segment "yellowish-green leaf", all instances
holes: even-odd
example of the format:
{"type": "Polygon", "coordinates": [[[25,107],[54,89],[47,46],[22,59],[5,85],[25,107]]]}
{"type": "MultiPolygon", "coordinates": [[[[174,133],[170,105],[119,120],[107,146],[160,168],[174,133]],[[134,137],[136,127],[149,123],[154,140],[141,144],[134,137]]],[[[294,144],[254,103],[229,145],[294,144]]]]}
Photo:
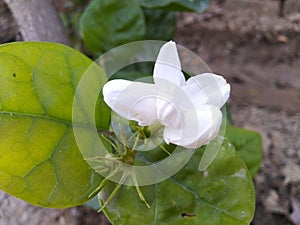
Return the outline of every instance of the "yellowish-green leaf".
{"type": "MultiPolygon", "coordinates": [[[[72,108],[75,89],[82,75],[89,69],[89,75],[94,76],[101,85],[105,82],[105,76],[102,70],[84,55],[68,47],[52,43],[40,43],[20,42],[0,46],[0,189],[10,194],[36,205],[48,207],[67,207],[81,204],[89,200],[89,195],[103,179],[93,171],[84,160],[77,146],[72,127],[72,108]]],[[[99,129],[106,129],[109,123],[109,113],[99,98],[95,110],[99,112],[106,110],[106,114],[97,113],[95,119],[99,129]]]]}

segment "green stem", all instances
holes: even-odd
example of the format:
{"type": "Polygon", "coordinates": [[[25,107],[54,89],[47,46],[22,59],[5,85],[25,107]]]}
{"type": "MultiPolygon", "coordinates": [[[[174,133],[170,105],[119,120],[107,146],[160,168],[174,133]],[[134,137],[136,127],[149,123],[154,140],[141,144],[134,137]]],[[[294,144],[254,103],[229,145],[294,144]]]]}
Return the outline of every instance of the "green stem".
{"type": "Polygon", "coordinates": [[[133,181],[135,187],[139,197],[141,200],[141,202],[142,200],[149,209],[150,207],[150,206],[147,201],[139,187],[139,186],[136,176],[136,175],[134,171],[131,173],[131,177],[133,181]]]}
{"type": "Polygon", "coordinates": [[[158,131],[163,128],[163,126],[158,120],[156,121],[152,124],[149,126],[149,127],[151,134],[153,134],[157,132],[158,131]]]}
{"type": "Polygon", "coordinates": [[[123,184],[124,183],[128,176],[128,174],[126,173],[124,173],[121,179],[118,183],[114,190],[113,191],[107,199],[102,206],[98,211],[98,213],[102,211],[110,201],[115,195],[120,188],[123,184]]]}

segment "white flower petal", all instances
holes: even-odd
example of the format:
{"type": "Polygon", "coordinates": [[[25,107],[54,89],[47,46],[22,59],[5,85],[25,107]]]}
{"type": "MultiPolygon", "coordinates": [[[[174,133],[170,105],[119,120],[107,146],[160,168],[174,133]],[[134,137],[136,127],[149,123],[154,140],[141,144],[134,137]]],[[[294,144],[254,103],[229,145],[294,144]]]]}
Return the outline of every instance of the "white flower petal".
{"type": "Polygon", "coordinates": [[[178,127],[176,128],[180,129],[180,118],[179,107],[182,108],[185,106],[187,108],[191,108],[194,106],[193,105],[190,101],[190,105],[186,104],[186,99],[190,96],[187,96],[185,92],[182,89],[182,87],[180,87],[166,80],[161,80],[160,85],[163,85],[162,86],[158,88],[158,97],[156,106],[157,108],[157,116],[158,120],[162,125],[167,126],[178,127]],[[184,105],[183,107],[183,103],[185,103],[184,105]]]}
{"type": "Polygon", "coordinates": [[[169,126],[176,129],[180,129],[181,122],[180,121],[180,115],[174,104],[172,104],[172,102],[162,98],[158,98],[157,101],[157,117],[159,122],[164,126],[169,126]]]}
{"type": "Polygon", "coordinates": [[[192,77],[188,79],[184,88],[185,92],[189,95],[191,99],[194,103],[194,105],[209,104],[216,106],[220,108],[225,104],[229,97],[230,91],[230,86],[223,77],[212,73],[204,73],[192,77]]]}
{"type": "Polygon", "coordinates": [[[164,132],[164,138],[167,143],[171,143],[188,148],[196,149],[206,144],[212,140],[217,137],[222,121],[222,114],[219,108],[214,106],[204,105],[200,109],[196,110],[191,110],[185,111],[181,113],[181,129],[170,127],[172,126],[165,127],[164,132]]]}
{"type": "Polygon", "coordinates": [[[157,120],[156,112],[156,108],[157,92],[154,84],[145,83],[139,82],[135,82],[124,80],[119,79],[110,81],[104,85],[103,90],[104,100],[110,108],[123,117],[129,120],[134,120],[138,122],[140,126],[146,126],[151,124],[157,120]]]}
{"type": "Polygon", "coordinates": [[[185,79],[183,74],[181,70],[181,66],[175,42],[170,41],[162,46],[158,55],[154,68],[154,73],[153,75],[155,84],[159,85],[161,80],[167,80],[177,85],[178,86],[183,86],[185,83],[185,79]]]}

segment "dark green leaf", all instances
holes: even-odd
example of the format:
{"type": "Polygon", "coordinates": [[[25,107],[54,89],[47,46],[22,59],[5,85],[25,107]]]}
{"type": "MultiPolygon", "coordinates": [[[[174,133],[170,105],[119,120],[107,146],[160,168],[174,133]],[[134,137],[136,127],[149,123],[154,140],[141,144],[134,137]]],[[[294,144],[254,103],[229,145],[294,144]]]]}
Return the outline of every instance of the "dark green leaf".
{"type": "Polygon", "coordinates": [[[209,0],[136,0],[140,5],[146,8],[161,8],[169,10],[182,11],[190,11],[201,12],[207,8],[209,3],[209,0]]]}
{"type": "MultiPolygon", "coordinates": [[[[149,210],[139,198],[134,187],[123,186],[105,210],[106,214],[113,224],[134,225],[179,225],[218,225],[222,224],[227,225],[249,225],[254,213],[255,199],[252,178],[243,161],[238,155],[232,145],[225,140],[216,158],[209,168],[203,172],[198,172],[198,166],[204,150],[204,148],[197,150],[192,158],[184,168],[174,176],[160,183],[149,186],[141,187],[141,189],[151,207],[149,210]]],[[[100,193],[100,198],[104,201],[116,185],[110,182],[100,193]]]]}
{"type": "Polygon", "coordinates": [[[262,140],[261,135],[257,132],[237,127],[229,126],[228,126],[226,130],[226,136],[234,146],[236,149],[239,155],[242,157],[246,164],[252,176],[254,177],[258,171],[259,171],[262,160],[263,155],[262,150],[262,140]]]}
{"type": "Polygon", "coordinates": [[[228,104],[225,105],[225,106],[227,121],[227,125],[232,125],[233,124],[231,112],[230,108],[228,104]]]}
{"type": "Polygon", "coordinates": [[[135,71],[135,67],[131,67],[127,69],[123,69],[119,71],[110,77],[111,80],[116,79],[124,79],[132,81],[138,80],[138,79],[140,80],[146,77],[150,78],[148,79],[152,78],[152,76],[148,74],[140,72],[136,70],[135,71]],[[134,70],[131,70],[132,69],[134,70]]]}
{"type": "MultiPolygon", "coordinates": [[[[0,189],[10,194],[36,205],[48,207],[67,207],[81,204],[89,200],[88,196],[103,179],[91,169],[84,160],[77,146],[72,127],[72,110],[74,94],[77,85],[83,74],[88,70],[95,83],[103,84],[106,80],[103,71],[89,59],[80,53],[68,47],[52,43],[40,43],[20,42],[0,46],[0,189]]],[[[110,117],[106,107],[99,104],[100,98],[95,109],[98,113],[105,110],[105,114],[97,114],[95,119],[99,129],[108,127],[110,117]]]]}
{"type": "Polygon", "coordinates": [[[131,42],[143,39],[145,34],[145,24],[143,12],[137,3],[133,0],[93,0],[83,14],[80,20],[80,25],[85,45],[90,51],[98,55],[120,45],[131,42]]]}
{"type": "Polygon", "coordinates": [[[168,41],[172,39],[175,33],[176,29],[176,14],[175,12],[157,9],[144,9],[144,11],[146,22],[146,35],[145,39],[148,40],[161,40],[168,41]]]}

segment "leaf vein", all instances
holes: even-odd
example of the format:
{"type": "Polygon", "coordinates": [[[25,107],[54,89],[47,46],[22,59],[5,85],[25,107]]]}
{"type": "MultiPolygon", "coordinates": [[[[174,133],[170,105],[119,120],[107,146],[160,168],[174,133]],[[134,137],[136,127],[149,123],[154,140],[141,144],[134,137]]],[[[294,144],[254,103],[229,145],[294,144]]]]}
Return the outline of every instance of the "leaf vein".
{"type": "Polygon", "coordinates": [[[204,200],[201,196],[200,197],[198,193],[193,191],[193,190],[190,189],[179,181],[172,177],[170,178],[168,178],[177,184],[185,190],[188,191],[194,195],[196,200],[199,199],[203,202],[208,205],[212,208],[227,215],[240,221],[241,221],[241,218],[238,217],[232,214],[226,210],[219,208],[214,205],[206,200],[204,200]]]}

